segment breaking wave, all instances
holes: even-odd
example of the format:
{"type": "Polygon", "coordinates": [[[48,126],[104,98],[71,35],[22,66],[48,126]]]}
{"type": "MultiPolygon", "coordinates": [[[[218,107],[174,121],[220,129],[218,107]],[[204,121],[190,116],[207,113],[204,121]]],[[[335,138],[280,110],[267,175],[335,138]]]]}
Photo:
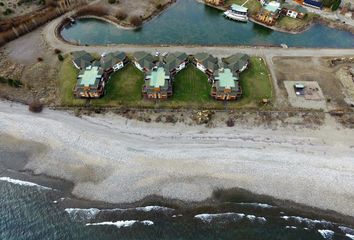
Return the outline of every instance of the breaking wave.
{"type": "Polygon", "coordinates": [[[248,206],[250,206],[262,208],[274,208],[274,206],[268,204],[262,203],[246,203],[242,202],[237,204],[248,206]]]}
{"type": "Polygon", "coordinates": [[[318,230],[318,231],[322,236],[324,239],[328,239],[328,240],[332,239],[334,235],[334,231],[330,230],[318,230]]]}
{"type": "Polygon", "coordinates": [[[36,187],[40,189],[50,190],[54,190],[51,188],[40,185],[38,185],[38,184],[26,181],[18,180],[19,179],[14,179],[7,177],[0,177],[0,181],[3,181],[8,182],[14,184],[23,186],[36,187]]]}
{"type": "Polygon", "coordinates": [[[325,227],[330,227],[334,224],[328,221],[322,220],[316,220],[302,217],[296,216],[282,216],[279,218],[281,218],[287,221],[292,220],[298,223],[304,223],[308,225],[309,226],[313,227],[318,224],[325,227]]]}
{"type": "Polygon", "coordinates": [[[154,224],[155,223],[149,220],[140,221],[136,220],[126,220],[124,221],[109,222],[91,223],[87,223],[86,226],[95,226],[108,225],[112,225],[117,227],[118,228],[126,227],[130,227],[137,223],[142,224],[148,226],[150,226],[154,224]]]}
{"type": "Polygon", "coordinates": [[[66,211],[73,220],[81,221],[90,220],[94,219],[99,213],[112,212],[121,212],[121,213],[129,211],[135,211],[150,212],[154,211],[161,212],[170,212],[174,211],[174,209],[160,206],[144,206],[146,207],[129,208],[123,209],[119,208],[109,209],[103,209],[91,208],[87,209],[75,208],[68,208],[64,210],[66,211]]]}
{"type": "Polygon", "coordinates": [[[203,213],[205,214],[199,214],[194,216],[194,218],[196,218],[204,222],[208,222],[209,223],[213,221],[214,220],[224,220],[226,219],[236,221],[246,218],[252,222],[266,223],[266,218],[262,217],[258,217],[253,215],[248,215],[241,213],[228,212],[228,213],[209,214],[203,213]]]}
{"type": "Polygon", "coordinates": [[[354,240],[354,235],[348,234],[345,235],[345,236],[353,240],[354,240]]]}

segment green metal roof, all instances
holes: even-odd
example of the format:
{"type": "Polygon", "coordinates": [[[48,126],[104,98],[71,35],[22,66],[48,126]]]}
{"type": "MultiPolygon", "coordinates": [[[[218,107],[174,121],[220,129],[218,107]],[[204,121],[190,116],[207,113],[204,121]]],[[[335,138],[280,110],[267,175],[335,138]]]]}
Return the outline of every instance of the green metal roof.
{"type": "Polygon", "coordinates": [[[226,68],[222,70],[219,70],[217,75],[215,78],[216,81],[219,81],[219,86],[228,89],[235,88],[236,86],[235,82],[237,79],[233,74],[230,69],[226,68]]]}
{"type": "Polygon", "coordinates": [[[150,75],[147,76],[148,79],[150,79],[149,86],[152,87],[157,88],[165,86],[166,80],[167,79],[169,79],[169,77],[170,76],[166,75],[165,70],[163,67],[158,67],[157,69],[150,72],[150,75]]]}
{"type": "Polygon", "coordinates": [[[239,12],[247,12],[248,10],[248,9],[242,6],[236,4],[232,4],[231,6],[231,10],[239,12]]]}
{"type": "Polygon", "coordinates": [[[99,67],[95,66],[93,67],[87,67],[84,71],[79,74],[78,79],[78,84],[83,86],[86,87],[97,85],[98,81],[99,80],[100,80],[102,76],[102,72],[100,71],[99,67]]]}

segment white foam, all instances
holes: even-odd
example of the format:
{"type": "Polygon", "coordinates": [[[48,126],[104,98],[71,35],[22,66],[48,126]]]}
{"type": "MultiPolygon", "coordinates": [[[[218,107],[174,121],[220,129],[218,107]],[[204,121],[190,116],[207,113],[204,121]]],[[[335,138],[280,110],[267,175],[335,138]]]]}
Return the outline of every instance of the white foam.
{"type": "Polygon", "coordinates": [[[242,202],[238,204],[243,205],[258,207],[261,208],[274,208],[274,206],[268,204],[262,203],[244,203],[242,202]]]}
{"type": "Polygon", "coordinates": [[[345,233],[353,234],[354,236],[354,229],[352,229],[348,227],[342,226],[337,227],[345,233]]]}
{"type": "MultiPolygon", "coordinates": [[[[166,207],[158,206],[147,206],[143,207],[139,207],[135,208],[135,210],[147,212],[154,211],[174,211],[174,209],[166,207]]],[[[127,210],[129,210],[128,208],[127,210]]]]}
{"type": "Polygon", "coordinates": [[[84,209],[76,208],[68,208],[64,210],[66,211],[72,219],[77,220],[90,220],[94,218],[100,211],[99,209],[95,208],[84,209]]]}
{"type": "Polygon", "coordinates": [[[297,229],[297,227],[295,226],[287,226],[284,228],[289,229],[297,229]]]}
{"type": "Polygon", "coordinates": [[[64,210],[69,214],[72,219],[77,220],[90,220],[94,218],[98,213],[103,212],[116,212],[137,211],[149,212],[154,211],[174,211],[174,209],[158,206],[148,206],[144,207],[130,208],[123,209],[119,208],[109,209],[103,209],[91,208],[87,209],[75,208],[68,208],[64,210]]]}
{"type": "Polygon", "coordinates": [[[345,236],[353,240],[354,240],[354,235],[348,234],[345,235],[345,236]]]}
{"type": "Polygon", "coordinates": [[[25,186],[34,187],[41,188],[39,189],[54,190],[51,188],[47,187],[30,182],[26,181],[18,180],[19,179],[14,179],[7,177],[0,177],[0,181],[5,181],[13,184],[25,186]]]}
{"type": "Polygon", "coordinates": [[[126,221],[109,222],[91,223],[87,223],[86,226],[92,226],[109,225],[113,225],[117,227],[118,228],[126,227],[130,227],[137,223],[138,223],[149,226],[155,224],[152,221],[148,220],[141,221],[135,220],[124,220],[126,221]]]}
{"type": "Polygon", "coordinates": [[[288,221],[288,220],[292,220],[296,221],[300,223],[305,223],[311,226],[315,225],[316,224],[321,224],[323,226],[332,226],[333,224],[331,222],[323,220],[316,220],[302,217],[296,216],[283,216],[279,217],[281,218],[288,221]]]}
{"type": "Polygon", "coordinates": [[[328,239],[329,240],[333,238],[334,234],[335,233],[331,230],[319,230],[317,231],[321,234],[324,239],[328,239]]]}
{"type": "Polygon", "coordinates": [[[267,222],[265,221],[267,220],[263,217],[259,217],[252,215],[247,215],[243,213],[226,212],[228,213],[209,214],[207,213],[195,215],[194,218],[196,218],[203,221],[203,222],[207,222],[209,223],[214,219],[231,218],[233,219],[231,220],[240,220],[244,218],[246,218],[252,222],[257,221],[261,223],[267,222]]]}

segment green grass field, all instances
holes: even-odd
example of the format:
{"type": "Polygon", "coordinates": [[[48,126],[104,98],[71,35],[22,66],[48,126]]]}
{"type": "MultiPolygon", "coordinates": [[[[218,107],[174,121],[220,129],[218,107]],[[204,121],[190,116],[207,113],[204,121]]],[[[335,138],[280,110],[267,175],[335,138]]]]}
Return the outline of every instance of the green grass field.
{"type": "Polygon", "coordinates": [[[250,67],[246,71],[241,74],[240,79],[240,84],[242,88],[243,92],[242,99],[237,104],[244,105],[256,105],[264,98],[272,100],[273,96],[273,92],[271,78],[270,74],[263,58],[251,57],[250,63],[250,67]]]}
{"type": "Polygon", "coordinates": [[[316,15],[312,13],[308,13],[304,18],[305,19],[295,19],[290,17],[284,16],[279,19],[276,24],[276,27],[282,28],[282,29],[290,31],[302,30],[302,29],[307,27],[313,20],[316,16],[316,15]]]}
{"type": "Polygon", "coordinates": [[[110,105],[114,106],[115,105],[134,104],[138,104],[142,99],[141,93],[142,91],[142,87],[144,83],[144,77],[143,73],[136,68],[131,64],[129,64],[124,68],[113,74],[106,87],[106,93],[104,97],[99,99],[92,102],[96,105],[110,105]]]}
{"type": "Polygon", "coordinates": [[[189,65],[188,67],[177,74],[173,84],[174,94],[171,100],[180,101],[202,102],[211,101],[210,92],[211,86],[208,82],[207,76],[202,72],[197,69],[192,65],[189,65]]]}
{"type": "MultiPolygon", "coordinates": [[[[113,74],[106,87],[106,94],[102,99],[91,99],[91,105],[98,107],[104,106],[115,107],[152,108],[171,108],[204,109],[225,109],[224,102],[214,100],[210,95],[211,86],[208,82],[206,75],[196,68],[191,65],[177,74],[173,84],[174,93],[170,99],[163,101],[151,101],[142,99],[141,92],[144,81],[143,73],[138,70],[131,63],[123,69],[113,74]]],[[[240,100],[232,102],[228,102],[227,107],[229,109],[250,108],[257,107],[259,102],[264,98],[272,99],[272,85],[268,69],[263,59],[255,57],[251,57],[250,68],[240,75],[240,84],[243,90],[243,95],[240,100]]],[[[59,78],[61,98],[61,102],[63,106],[81,106],[85,104],[85,100],[74,98],[72,90],[76,83],[76,79],[78,71],[72,64],[69,56],[64,61],[59,74],[59,78]]]]}
{"type": "Polygon", "coordinates": [[[66,57],[64,60],[59,73],[58,77],[59,81],[59,86],[61,99],[61,103],[63,106],[67,106],[82,105],[86,102],[82,99],[76,99],[73,95],[73,89],[76,83],[77,76],[79,72],[79,70],[75,68],[71,60],[71,57],[66,57]]]}

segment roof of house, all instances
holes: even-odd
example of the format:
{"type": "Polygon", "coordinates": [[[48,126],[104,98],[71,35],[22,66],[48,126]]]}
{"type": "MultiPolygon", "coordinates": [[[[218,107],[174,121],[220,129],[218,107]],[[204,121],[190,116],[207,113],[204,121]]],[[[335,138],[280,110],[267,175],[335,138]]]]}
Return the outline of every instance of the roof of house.
{"type": "Polygon", "coordinates": [[[264,9],[270,12],[273,12],[274,13],[278,11],[280,7],[280,3],[275,1],[272,1],[270,2],[264,6],[264,9]]]}
{"type": "Polygon", "coordinates": [[[100,60],[101,67],[104,69],[108,69],[111,68],[118,63],[124,61],[127,56],[126,55],[124,52],[116,51],[118,52],[109,53],[102,57],[100,60]]]}
{"type": "Polygon", "coordinates": [[[203,52],[204,53],[198,53],[194,55],[194,58],[204,66],[208,69],[212,70],[213,71],[218,69],[218,59],[207,53],[203,52]]]}
{"type": "Polygon", "coordinates": [[[175,52],[177,53],[172,53],[167,55],[164,60],[165,65],[164,66],[166,70],[167,71],[171,71],[176,68],[183,62],[187,60],[188,56],[187,54],[180,52],[175,52]]]}
{"type": "Polygon", "coordinates": [[[245,66],[248,64],[250,58],[247,54],[237,53],[238,54],[231,55],[231,56],[227,58],[223,58],[222,60],[225,66],[225,67],[229,68],[234,71],[239,71],[245,66]]]}
{"type": "Polygon", "coordinates": [[[148,69],[152,69],[154,66],[155,59],[154,58],[152,55],[146,52],[140,51],[141,52],[136,52],[133,54],[133,58],[138,62],[141,67],[148,69]]]}
{"type": "Polygon", "coordinates": [[[103,74],[103,70],[100,68],[96,66],[89,66],[81,71],[77,79],[77,86],[84,87],[97,87],[101,79],[103,74]]]}
{"type": "Polygon", "coordinates": [[[77,51],[72,53],[73,62],[79,67],[83,69],[89,66],[94,59],[91,54],[90,54],[85,51],[77,51]]]}
{"type": "Polygon", "coordinates": [[[288,3],[285,3],[281,6],[284,10],[284,8],[290,10],[297,11],[295,12],[306,14],[308,11],[303,7],[301,5],[288,3]]]}
{"type": "Polygon", "coordinates": [[[166,88],[168,87],[167,80],[169,80],[169,75],[167,75],[165,69],[162,67],[159,67],[155,68],[148,73],[146,79],[148,80],[146,85],[147,87],[156,88],[166,88]]]}
{"type": "Polygon", "coordinates": [[[240,90],[238,79],[238,77],[233,73],[231,69],[227,68],[223,68],[225,69],[220,69],[215,72],[214,75],[215,82],[214,85],[216,87],[216,91],[220,93],[225,92],[225,90],[229,90],[229,94],[233,95],[237,95],[237,94],[240,90]]]}
{"type": "Polygon", "coordinates": [[[236,4],[232,4],[231,6],[231,10],[239,12],[247,12],[248,10],[248,9],[242,6],[236,4]]]}

